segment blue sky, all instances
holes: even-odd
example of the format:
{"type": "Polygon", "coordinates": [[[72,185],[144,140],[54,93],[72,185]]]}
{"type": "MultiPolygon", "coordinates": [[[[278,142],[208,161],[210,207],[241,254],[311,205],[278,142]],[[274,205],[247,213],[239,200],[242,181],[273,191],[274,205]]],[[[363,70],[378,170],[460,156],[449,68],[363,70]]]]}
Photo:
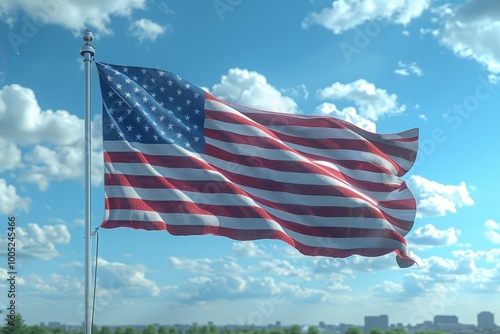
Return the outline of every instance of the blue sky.
{"type": "MultiPolygon", "coordinates": [[[[393,254],[378,258],[353,257],[342,259],[300,256],[293,248],[280,241],[239,242],[214,236],[173,237],[164,232],[149,232],[127,229],[101,230],[95,323],[113,325],[159,323],[269,324],[279,320],[284,324],[350,323],[362,324],[364,315],[387,314],[391,323],[417,323],[439,314],[457,314],[460,322],[475,324],[477,312],[490,311],[500,318],[500,216],[498,208],[500,134],[498,124],[500,53],[495,44],[499,34],[500,4],[486,0],[450,1],[427,0],[378,2],[365,0],[307,1],[217,0],[193,2],[142,0],[79,1],[75,0],[4,0],[0,5],[0,213],[5,236],[8,217],[16,216],[18,310],[30,325],[53,320],[75,325],[83,322],[84,200],[83,159],[83,64],[79,54],[82,30],[89,27],[95,34],[96,60],[122,65],[158,67],[170,71],[226,100],[256,107],[290,112],[324,114],[344,119],[370,130],[387,134],[420,127],[420,149],[416,165],[405,177],[418,202],[417,220],[407,239],[411,255],[420,265],[399,270],[393,254]]],[[[100,142],[100,94],[96,71],[93,67],[92,103],[94,132],[92,181],[93,227],[99,226],[103,215],[102,150],[100,142]]],[[[1,309],[6,307],[6,257],[0,265],[1,309]]],[[[0,252],[5,253],[7,245],[2,237],[0,252]]]]}

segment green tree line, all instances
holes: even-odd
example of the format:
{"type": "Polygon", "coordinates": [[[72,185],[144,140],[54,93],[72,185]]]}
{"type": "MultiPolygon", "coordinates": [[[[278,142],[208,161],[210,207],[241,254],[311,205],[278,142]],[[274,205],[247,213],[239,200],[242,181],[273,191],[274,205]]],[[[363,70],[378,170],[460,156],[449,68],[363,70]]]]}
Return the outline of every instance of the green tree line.
{"type": "MultiPolygon", "coordinates": [[[[131,326],[116,327],[112,330],[109,326],[93,327],[92,334],[319,334],[322,332],[315,326],[308,327],[307,331],[303,333],[301,327],[297,325],[276,329],[268,329],[241,327],[234,329],[227,327],[220,330],[216,325],[193,325],[189,327],[182,333],[176,327],[162,326],[157,327],[151,324],[149,324],[140,331],[131,326]]],[[[62,328],[49,329],[39,325],[28,326],[20,314],[17,314],[15,321],[7,318],[5,319],[1,334],[85,334],[80,330],[70,330],[62,328]]],[[[409,334],[404,329],[400,328],[393,329],[385,331],[375,328],[370,330],[369,334],[409,334]]],[[[364,334],[360,328],[356,327],[351,327],[343,334],[364,334]]],[[[433,331],[418,331],[414,334],[449,334],[445,332],[433,331]]]]}

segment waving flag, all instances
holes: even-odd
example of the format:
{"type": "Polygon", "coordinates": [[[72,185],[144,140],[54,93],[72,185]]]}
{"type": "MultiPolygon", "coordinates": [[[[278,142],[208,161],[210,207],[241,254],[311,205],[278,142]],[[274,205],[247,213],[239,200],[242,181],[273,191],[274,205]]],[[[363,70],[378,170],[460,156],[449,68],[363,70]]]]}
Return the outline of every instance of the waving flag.
{"type": "Polygon", "coordinates": [[[103,101],[103,136],[105,171],[105,217],[101,226],[105,228],[127,227],[148,230],[165,230],[174,235],[191,235],[214,234],[238,240],[280,239],[294,247],[302,254],[343,258],[355,254],[372,257],[395,252],[399,267],[410,266],[415,262],[408,257],[405,236],[412,227],[416,210],[415,200],[401,178],[412,167],[417,151],[418,129],[392,134],[377,134],[366,131],[344,121],[323,116],[290,114],[258,110],[221,100],[174,74],[158,69],[112,65],[97,62],[103,101]]]}

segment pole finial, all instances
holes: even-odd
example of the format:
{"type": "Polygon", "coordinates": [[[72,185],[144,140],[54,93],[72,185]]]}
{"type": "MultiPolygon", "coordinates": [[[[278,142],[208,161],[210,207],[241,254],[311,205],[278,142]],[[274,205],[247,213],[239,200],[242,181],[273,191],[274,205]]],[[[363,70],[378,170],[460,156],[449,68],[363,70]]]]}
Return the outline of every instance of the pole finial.
{"type": "Polygon", "coordinates": [[[85,57],[87,53],[90,57],[94,57],[95,51],[94,47],[90,44],[93,40],[94,39],[94,35],[89,29],[85,29],[82,33],[82,38],[85,43],[81,48],[80,52],[81,56],[85,57]]]}

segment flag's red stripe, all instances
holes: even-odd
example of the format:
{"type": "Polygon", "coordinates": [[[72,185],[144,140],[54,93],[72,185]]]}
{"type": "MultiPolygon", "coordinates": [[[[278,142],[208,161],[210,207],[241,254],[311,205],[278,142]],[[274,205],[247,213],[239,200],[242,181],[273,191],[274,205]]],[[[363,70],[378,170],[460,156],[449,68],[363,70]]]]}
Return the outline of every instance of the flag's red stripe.
{"type": "MultiPolygon", "coordinates": [[[[274,117],[274,120],[270,120],[265,124],[262,122],[269,119],[268,115],[263,115],[255,114],[258,119],[253,118],[258,124],[259,129],[264,130],[268,133],[270,132],[283,141],[314,148],[333,149],[347,149],[373,153],[382,156],[391,155],[401,157],[409,160],[414,159],[415,151],[402,147],[379,142],[369,141],[365,139],[326,138],[309,138],[293,136],[266,128],[261,125],[283,125],[279,123],[282,119],[294,116],[284,116],[274,117]]],[[[207,112],[206,118],[233,124],[242,124],[250,126],[257,126],[249,122],[243,117],[236,114],[217,112],[207,112]]],[[[352,130],[347,129],[343,126],[334,126],[338,124],[334,120],[328,119],[324,127],[329,128],[335,127],[343,129],[347,132],[352,130]]],[[[242,136],[242,143],[248,143],[245,139],[249,136],[242,136]]],[[[274,141],[270,141],[269,145],[274,147],[274,141]]],[[[259,137],[255,140],[262,140],[262,137],[259,137]]],[[[206,133],[210,129],[204,129],[206,133]]],[[[307,120],[308,125],[311,120],[307,120]]],[[[282,124],[286,126],[291,124],[282,124]]]]}
{"type": "MultiPolygon", "coordinates": [[[[230,193],[252,197],[231,182],[217,181],[178,180],[171,177],[143,176],[139,176],[119,174],[105,174],[105,185],[114,186],[126,186],[149,189],[178,189],[182,191],[187,191],[203,193],[230,193]]],[[[284,186],[284,190],[289,193],[304,195],[341,196],[346,196],[353,197],[357,194],[350,194],[349,191],[341,192],[338,188],[320,185],[315,186],[311,185],[302,185],[301,186],[289,184],[284,186]]],[[[379,201],[379,205],[391,209],[402,209],[415,210],[416,207],[414,199],[401,200],[379,201]]],[[[282,185],[282,183],[273,183],[266,190],[273,190],[278,191],[281,189],[276,189],[276,185],[282,185]]]]}
{"type": "Polygon", "coordinates": [[[288,161],[272,160],[256,156],[250,156],[236,155],[209,144],[207,144],[205,154],[216,157],[220,159],[241,165],[252,167],[259,167],[266,168],[278,171],[289,172],[313,174],[328,176],[344,182],[358,189],[374,191],[382,191],[389,192],[400,188],[400,185],[396,184],[391,184],[379,182],[360,180],[324,165],[319,166],[313,163],[308,163],[301,161],[288,161]]]}
{"type": "Polygon", "coordinates": [[[116,220],[107,220],[100,227],[107,228],[127,227],[129,228],[149,230],[166,230],[171,234],[176,236],[197,235],[204,235],[209,234],[227,237],[236,240],[246,241],[264,239],[275,239],[284,241],[295,248],[301,253],[305,255],[316,256],[324,256],[340,258],[344,258],[354,255],[358,255],[370,257],[376,257],[384,255],[390,252],[395,252],[398,256],[398,263],[402,260],[412,264],[415,263],[406,254],[402,254],[399,250],[391,248],[361,248],[339,249],[330,247],[312,246],[303,244],[291,238],[283,232],[275,230],[237,230],[215,226],[192,226],[168,225],[162,221],[150,221],[146,222],[138,221],[116,220]]]}
{"type": "MultiPolygon", "coordinates": [[[[182,201],[157,201],[132,198],[107,198],[105,210],[127,210],[148,211],[162,213],[169,213],[192,214],[214,216],[234,217],[257,218],[272,220],[276,222],[281,226],[287,229],[301,234],[318,237],[341,238],[369,238],[374,237],[392,239],[403,242],[403,237],[394,230],[379,228],[375,229],[365,228],[352,228],[328,226],[310,226],[288,221],[270,216],[267,212],[258,207],[240,206],[226,206],[207,204],[200,204],[182,201]]],[[[246,229],[241,230],[246,232],[246,229]]],[[[349,216],[345,218],[348,220],[349,216]]]]}

